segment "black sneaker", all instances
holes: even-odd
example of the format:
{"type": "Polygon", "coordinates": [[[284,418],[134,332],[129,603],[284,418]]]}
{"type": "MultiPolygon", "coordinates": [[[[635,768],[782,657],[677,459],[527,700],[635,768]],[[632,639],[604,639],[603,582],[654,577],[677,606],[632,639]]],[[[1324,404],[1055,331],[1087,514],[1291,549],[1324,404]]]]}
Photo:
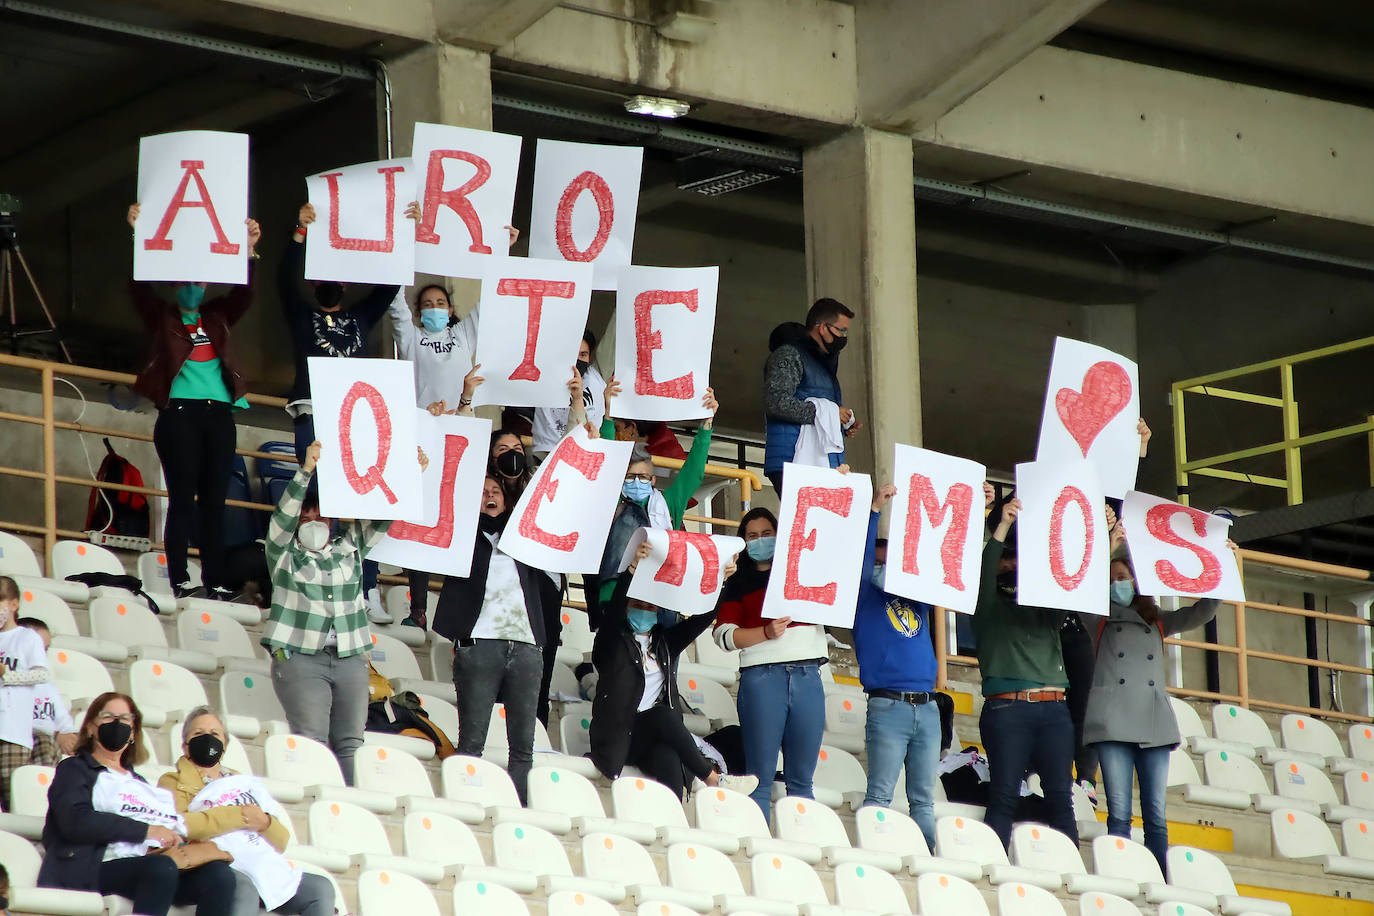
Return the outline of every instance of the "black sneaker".
{"type": "Polygon", "coordinates": [[[178,599],[201,597],[203,593],[202,587],[196,586],[192,586],[189,581],[180,584],[174,585],[173,590],[174,597],[178,599]]]}

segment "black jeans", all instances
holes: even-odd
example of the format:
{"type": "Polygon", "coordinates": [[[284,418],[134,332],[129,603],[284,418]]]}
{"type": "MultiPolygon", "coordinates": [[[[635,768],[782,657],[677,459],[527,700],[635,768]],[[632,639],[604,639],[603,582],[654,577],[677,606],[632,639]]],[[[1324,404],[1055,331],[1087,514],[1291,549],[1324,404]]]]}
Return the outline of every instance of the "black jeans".
{"type": "Polygon", "coordinates": [[[1078,836],[1070,789],[1073,748],[1073,727],[1065,701],[1033,702],[990,698],[985,700],[980,718],[980,731],[987,754],[989,766],[988,806],[985,820],[1007,847],[1020,797],[1020,783],[1029,770],[1040,776],[1050,826],[1064,833],[1077,844],[1078,836]]]}
{"type": "Polygon", "coordinates": [[[408,585],[410,595],[409,602],[411,615],[427,613],[430,576],[429,572],[421,570],[407,570],[408,585]]]}
{"type": "Polygon", "coordinates": [[[1093,745],[1083,745],[1083,728],[1094,674],[1096,649],[1094,638],[1083,625],[1070,623],[1060,630],[1062,655],[1069,684],[1065,695],[1074,731],[1074,762],[1077,779],[1096,783],[1098,764],[1097,751],[1093,745]]]}
{"type": "Polygon", "coordinates": [[[160,411],[153,430],[154,444],[163,468],[168,494],[165,539],[169,579],[173,586],[188,582],[187,550],[194,519],[198,521],[196,535],[201,554],[203,583],[207,589],[224,584],[224,506],[235,454],[236,430],[230,405],[218,401],[174,399],[160,411]]]}
{"type": "Polygon", "coordinates": [[[532,766],[533,742],[543,655],[539,646],[506,640],[476,639],[465,645],[461,643],[455,648],[454,679],[458,697],[460,728],[456,749],[459,754],[480,757],[485,744],[493,708],[499,695],[505,705],[508,757],[507,768],[522,803],[526,803],[529,772],[532,766]]]}
{"type": "Polygon", "coordinates": [[[626,763],[639,767],[652,778],[669,788],[681,799],[686,785],[685,772],[704,780],[716,769],[715,765],[701,753],[683,721],[682,714],[660,703],[647,710],[638,712],[634,721],[626,763]]]}
{"type": "Polygon", "coordinates": [[[114,894],[132,899],[133,912],[142,916],[165,916],[172,906],[196,905],[196,916],[227,916],[231,913],[237,880],[227,862],[212,862],[187,871],[178,871],[175,861],[166,856],[155,854],[107,861],[100,865],[98,885],[101,894],[114,894]]]}

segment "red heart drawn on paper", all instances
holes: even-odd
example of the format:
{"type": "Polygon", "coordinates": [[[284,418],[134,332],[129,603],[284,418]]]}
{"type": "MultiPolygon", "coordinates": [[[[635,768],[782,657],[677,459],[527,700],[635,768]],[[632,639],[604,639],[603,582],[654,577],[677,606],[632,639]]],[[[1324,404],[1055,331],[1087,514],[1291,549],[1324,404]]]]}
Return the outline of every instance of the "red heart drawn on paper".
{"type": "Polygon", "coordinates": [[[1056,411],[1067,430],[1077,443],[1085,457],[1102,429],[1129,404],[1133,385],[1126,370],[1117,363],[1102,361],[1091,366],[1085,374],[1081,392],[1062,387],[1055,395],[1056,411]]]}

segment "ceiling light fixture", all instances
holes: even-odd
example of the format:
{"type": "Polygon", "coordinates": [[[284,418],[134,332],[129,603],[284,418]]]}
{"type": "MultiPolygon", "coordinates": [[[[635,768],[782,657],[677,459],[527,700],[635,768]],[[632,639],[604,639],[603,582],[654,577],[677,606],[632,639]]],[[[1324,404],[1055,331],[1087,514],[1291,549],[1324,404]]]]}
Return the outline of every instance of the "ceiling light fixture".
{"type": "Polygon", "coordinates": [[[690,105],[685,102],[669,98],[643,95],[636,95],[626,99],[624,106],[626,111],[633,114],[672,119],[683,117],[690,111],[690,105]]]}

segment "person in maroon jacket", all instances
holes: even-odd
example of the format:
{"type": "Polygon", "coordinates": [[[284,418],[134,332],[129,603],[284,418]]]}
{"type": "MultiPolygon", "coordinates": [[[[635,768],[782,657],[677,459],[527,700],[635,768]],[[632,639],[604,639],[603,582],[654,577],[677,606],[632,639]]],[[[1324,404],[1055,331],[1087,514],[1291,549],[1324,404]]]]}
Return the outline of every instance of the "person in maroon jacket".
{"type": "MultiPolygon", "coordinates": [[[[224,568],[223,513],[237,443],[233,411],[246,408],[246,383],[234,364],[229,331],[252,303],[255,250],[261,234],[257,221],[248,219],[249,262],[248,284],[232,287],[226,294],[204,302],[206,283],[184,282],[175,287],[175,304],[158,297],[150,283],[129,282],[133,303],[149,333],[148,358],[133,387],[159,409],[153,435],[168,490],[167,515],[164,536],[170,583],[177,598],[193,595],[187,567],[187,547],[199,497],[198,534],[205,597],[229,601],[235,596],[227,586],[224,568]]],[[[129,208],[128,221],[133,226],[141,208],[136,203],[129,208]]]]}

